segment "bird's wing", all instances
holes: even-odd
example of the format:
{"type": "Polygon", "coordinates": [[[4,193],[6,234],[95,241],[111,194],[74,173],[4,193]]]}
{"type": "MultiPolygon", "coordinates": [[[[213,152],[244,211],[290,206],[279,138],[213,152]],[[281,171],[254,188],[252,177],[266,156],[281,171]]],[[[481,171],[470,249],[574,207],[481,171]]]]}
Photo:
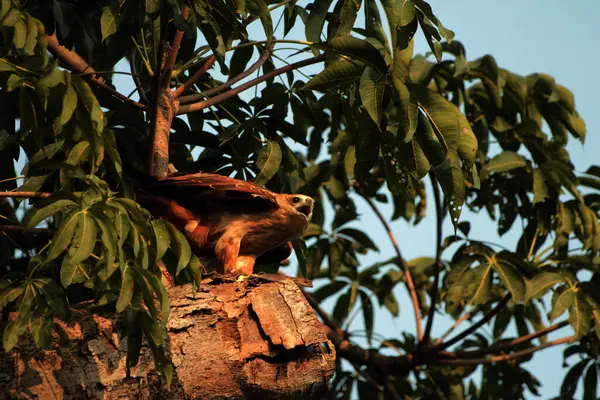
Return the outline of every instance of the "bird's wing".
{"type": "Polygon", "coordinates": [[[212,210],[218,210],[248,212],[253,210],[262,211],[266,209],[278,207],[276,193],[249,182],[216,174],[200,172],[201,173],[185,174],[177,173],[151,183],[144,188],[148,191],[174,200],[191,210],[197,210],[208,207],[212,210]]]}

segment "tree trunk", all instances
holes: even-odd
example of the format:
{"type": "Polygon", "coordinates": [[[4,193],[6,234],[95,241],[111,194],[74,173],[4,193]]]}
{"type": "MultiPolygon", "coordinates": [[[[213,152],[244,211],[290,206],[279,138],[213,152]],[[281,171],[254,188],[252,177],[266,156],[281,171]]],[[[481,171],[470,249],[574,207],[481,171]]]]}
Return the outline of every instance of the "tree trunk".
{"type": "Polygon", "coordinates": [[[279,282],[236,282],[219,284],[210,280],[202,283],[195,294],[189,285],[169,288],[171,314],[167,323],[166,349],[174,365],[173,383],[168,390],[160,373],[155,370],[150,348],[143,344],[138,365],[131,369],[129,378],[126,372],[127,339],[122,337],[118,316],[92,314],[86,310],[74,310],[72,320],[67,323],[56,320],[52,346],[45,350],[36,349],[29,334],[21,338],[17,347],[8,353],[0,351],[0,398],[81,399],[243,399],[276,399],[309,398],[326,391],[334,369],[335,351],[322,326],[295,283],[290,280],[279,282]]]}

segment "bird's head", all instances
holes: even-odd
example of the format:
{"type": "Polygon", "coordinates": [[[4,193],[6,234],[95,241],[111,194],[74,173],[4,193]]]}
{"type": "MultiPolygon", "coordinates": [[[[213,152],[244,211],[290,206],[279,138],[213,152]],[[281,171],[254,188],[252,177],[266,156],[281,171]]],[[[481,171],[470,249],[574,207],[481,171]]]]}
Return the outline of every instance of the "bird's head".
{"type": "Polygon", "coordinates": [[[281,205],[287,208],[292,208],[296,212],[303,215],[307,220],[311,219],[313,211],[314,201],[311,197],[305,195],[297,194],[290,195],[284,195],[282,200],[284,204],[281,205]]]}

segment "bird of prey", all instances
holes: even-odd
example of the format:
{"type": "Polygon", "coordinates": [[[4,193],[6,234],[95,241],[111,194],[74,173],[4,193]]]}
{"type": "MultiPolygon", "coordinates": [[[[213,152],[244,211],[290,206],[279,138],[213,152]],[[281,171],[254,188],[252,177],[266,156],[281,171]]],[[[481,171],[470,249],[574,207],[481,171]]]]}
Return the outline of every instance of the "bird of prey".
{"type": "Polygon", "coordinates": [[[177,173],[148,183],[138,190],[136,197],[139,203],[151,212],[154,216],[163,218],[174,224],[188,239],[196,255],[206,262],[214,262],[217,272],[226,275],[251,275],[255,264],[278,262],[287,259],[293,250],[290,241],[302,235],[308,225],[312,215],[314,202],[311,197],[299,194],[278,194],[252,183],[216,174],[200,172],[191,174],[177,173]]]}

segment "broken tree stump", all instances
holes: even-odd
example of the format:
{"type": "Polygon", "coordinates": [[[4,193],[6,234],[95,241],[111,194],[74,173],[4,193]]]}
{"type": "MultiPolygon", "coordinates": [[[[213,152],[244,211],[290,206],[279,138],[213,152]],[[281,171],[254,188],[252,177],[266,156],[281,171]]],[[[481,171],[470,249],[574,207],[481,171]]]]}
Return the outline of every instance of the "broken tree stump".
{"type": "Polygon", "coordinates": [[[173,382],[170,389],[156,370],[150,349],[143,343],[138,365],[131,369],[129,378],[126,372],[127,339],[122,337],[118,315],[94,315],[86,310],[74,310],[72,319],[67,323],[56,320],[52,346],[46,350],[37,349],[29,335],[21,338],[17,347],[8,353],[0,351],[0,398],[53,399],[113,399],[122,398],[159,399],[284,399],[311,398],[326,391],[334,370],[335,351],[323,327],[295,283],[287,279],[281,282],[234,282],[218,284],[210,280],[204,281],[195,294],[189,285],[168,288],[172,312],[166,325],[167,332],[165,346],[174,366],[173,382]]]}

